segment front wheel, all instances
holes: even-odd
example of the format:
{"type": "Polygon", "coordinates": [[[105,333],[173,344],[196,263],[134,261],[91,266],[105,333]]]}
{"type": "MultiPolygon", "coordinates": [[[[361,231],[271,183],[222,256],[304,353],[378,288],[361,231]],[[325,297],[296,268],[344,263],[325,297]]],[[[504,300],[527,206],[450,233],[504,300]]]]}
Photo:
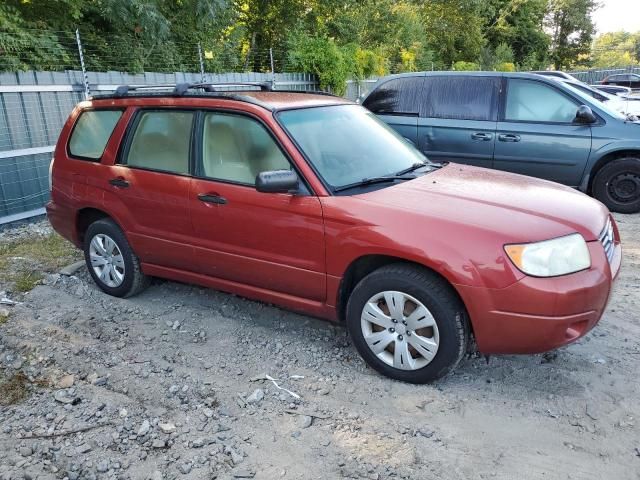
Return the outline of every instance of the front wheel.
{"type": "Polygon", "coordinates": [[[640,158],[632,157],[624,157],[612,161],[603,166],[596,175],[593,182],[593,193],[594,197],[602,202],[613,212],[626,213],[635,213],[640,211],[640,158]]]}
{"type": "Polygon", "coordinates": [[[471,330],[466,319],[464,307],[450,285],[434,273],[420,267],[406,264],[393,264],[376,270],[359,282],[352,293],[347,305],[347,327],[358,352],[370,366],[388,377],[412,383],[426,383],[444,376],[456,367],[466,351],[471,330]]]}

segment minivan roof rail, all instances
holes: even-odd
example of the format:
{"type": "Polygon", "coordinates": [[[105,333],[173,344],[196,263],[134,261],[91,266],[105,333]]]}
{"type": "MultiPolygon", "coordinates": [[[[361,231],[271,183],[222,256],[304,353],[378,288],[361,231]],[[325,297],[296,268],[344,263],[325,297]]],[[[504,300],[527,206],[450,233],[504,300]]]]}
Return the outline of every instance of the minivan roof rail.
{"type": "Polygon", "coordinates": [[[237,91],[247,90],[242,87],[257,87],[262,91],[273,91],[272,82],[220,82],[216,83],[179,83],[175,84],[139,85],[122,85],[117,87],[113,96],[121,97],[125,96],[132,92],[144,90],[152,91],[171,90],[171,94],[180,96],[185,94],[190,90],[203,90],[206,92],[237,91]]]}

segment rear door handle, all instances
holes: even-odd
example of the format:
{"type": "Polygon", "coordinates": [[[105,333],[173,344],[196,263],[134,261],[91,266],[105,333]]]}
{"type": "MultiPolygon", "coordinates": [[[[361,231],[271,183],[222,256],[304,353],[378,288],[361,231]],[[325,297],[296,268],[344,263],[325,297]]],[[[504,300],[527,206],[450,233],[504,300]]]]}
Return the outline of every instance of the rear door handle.
{"type": "Polygon", "coordinates": [[[504,142],[519,142],[521,138],[519,135],[513,134],[501,134],[498,136],[498,140],[504,142]]]}
{"type": "Polygon", "coordinates": [[[208,203],[219,204],[223,205],[227,203],[227,200],[223,197],[219,195],[212,193],[203,193],[198,195],[198,199],[203,202],[208,203]]]}
{"type": "Polygon", "coordinates": [[[114,178],[109,180],[109,184],[121,188],[128,188],[130,184],[124,178],[118,177],[119,178],[114,178]]]}
{"type": "Polygon", "coordinates": [[[476,133],[471,134],[471,138],[474,140],[486,141],[490,141],[493,137],[493,135],[489,133],[476,132],[476,133]]]}

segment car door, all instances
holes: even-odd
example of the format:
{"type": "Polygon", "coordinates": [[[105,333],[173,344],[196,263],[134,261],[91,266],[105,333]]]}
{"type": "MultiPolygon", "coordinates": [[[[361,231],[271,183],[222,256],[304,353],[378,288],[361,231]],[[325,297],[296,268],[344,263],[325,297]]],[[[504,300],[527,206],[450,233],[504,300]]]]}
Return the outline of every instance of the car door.
{"type": "Polygon", "coordinates": [[[192,148],[192,132],[195,112],[171,109],[147,110],[143,108],[134,115],[118,159],[114,165],[108,166],[108,184],[106,188],[104,202],[110,210],[121,211],[131,222],[126,233],[136,253],[143,262],[179,269],[192,269],[193,251],[190,245],[192,230],[189,214],[188,198],[190,185],[189,165],[192,148]]]}
{"type": "Polygon", "coordinates": [[[200,270],[203,274],[225,280],[316,301],[325,301],[326,293],[324,233],[322,211],[319,200],[303,183],[299,193],[260,193],[255,188],[255,176],[262,171],[292,169],[292,164],[266,126],[255,118],[235,113],[208,111],[201,114],[198,141],[201,146],[196,166],[197,178],[193,179],[189,196],[194,233],[194,247],[200,270]]]}
{"type": "Polygon", "coordinates": [[[363,106],[371,111],[405,138],[417,145],[417,132],[419,108],[422,90],[424,75],[412,75],[401,77],[390,80],[377,87],[363,102],[363,106]]]}
{"type": "Polygon", "coordinates": [[[444,161],[456,162],[484,167],[491,167],[493,158],[500,86],[499,78],[494,76],[450,76],[427,76],[425,79],[418,123],[418,147],[429,159],[437,162],[444,161]]]}
{"type": "Polygon", "coordinates": [[[504,111],[497,127],[497,138],[494,157],[494,168],[551,180],[572,186],[578,186],[591,150],[591,126],[573,122],[580,102],[557,87],[546,82],[529,79],[509,78],[507,86],[504,111]]]}
{"type": "Polygon", "coordinates": [[[633,75],[629,75],[630,79],[630,85],[629,83],[630,88],[635,89],[640,89],[640,75],[632,74],[633,75]]]}

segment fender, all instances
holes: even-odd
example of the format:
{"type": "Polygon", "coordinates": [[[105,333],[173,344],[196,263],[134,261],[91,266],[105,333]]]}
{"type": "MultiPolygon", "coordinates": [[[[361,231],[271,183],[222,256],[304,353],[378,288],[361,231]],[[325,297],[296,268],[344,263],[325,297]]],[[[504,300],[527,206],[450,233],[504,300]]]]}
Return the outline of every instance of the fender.
{"type": "Polygon", "coordinates": [[[636,140],[626,140],[622,141],[612,141],[601,146],[597,150],[592,151],[584,170],[583,177],[579,185],[578,189],[583,192],[587,192],[591,181],[592,172],[594,168],[602,158],[620,152],[636,151],[640,155],[640,143],[636,140]]]}
{"type": "MultiPolygon", "coordinates": [[[[341,279],[350,266],[358,259],[370,255],[379,255],[393,257],[422,265],[436,272],[452,284],[497,288],[503,288],[516,282],[523,276],[507,259],[499,242],[492,241],[492,232],[477,232],[477,244],[488,245],[495,245],[494,249],[489,248],[475,249],[466,248],[466,252],[454,238],[446,235],[440,236],[421,235],[414,231],[412,235],[406,237],[400,241],[396,231],[388,230],[381,226],[368,225],[345,229],[337,235],[327,238],[327,252],[336,252],[327,258],[327,274],[341,279]],[[481,263],[470,260],[471,257],[486,259],[481,263]],[[445,257],[448,261],[437,260],[445,257]]],[[[460,239],[461,243],[468,242],[468,239],[460,239]]]]}

